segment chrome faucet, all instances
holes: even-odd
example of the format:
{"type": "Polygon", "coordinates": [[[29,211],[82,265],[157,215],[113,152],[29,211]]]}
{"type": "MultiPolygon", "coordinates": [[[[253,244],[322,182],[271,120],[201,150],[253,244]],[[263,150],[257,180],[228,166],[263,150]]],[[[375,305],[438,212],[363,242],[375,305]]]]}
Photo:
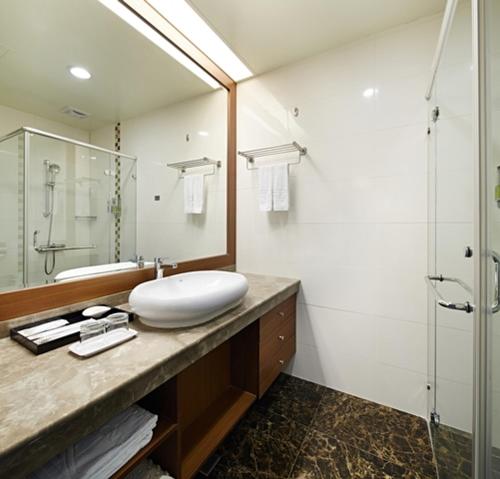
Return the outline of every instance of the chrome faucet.
{"type": "Polygon", "coordinates": [[[144,259],[142,255],[138,255],[136,254],[134,258],[133,257],[132,262],[134,262],[138,265],[137,266],[139,269],[144,268],[144,259]]]}
{"type": "Polygon", "coordinates": [[[173,261],[168,262],[166,260],[170,259],[167,257],[155,257],[154,260],[154,264],[156,276],[156,279],[161,279],[163,276],[163,271],[162,267],[165,266],[171,267],[172,269],[176,269],[178,266],[176,262],[171,262],[173,261]]]}

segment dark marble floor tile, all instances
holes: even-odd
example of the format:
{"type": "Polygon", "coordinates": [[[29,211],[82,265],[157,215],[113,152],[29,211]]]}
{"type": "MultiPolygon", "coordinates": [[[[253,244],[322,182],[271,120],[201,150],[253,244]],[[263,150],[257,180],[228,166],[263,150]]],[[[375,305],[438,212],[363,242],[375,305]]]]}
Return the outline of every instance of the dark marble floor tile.
{"type": "Polygon", "coordinates": [[[471,435],[442,424],[437,427],[431,424],[431,432],[433,440],[434,451],[439,474],[441,479],[470,479],[472,476],[472,440],[471,435]]]}
{"type": "Polygon", "coordinates": [[[286,479],[286,476],[279,476],[271,475],[263,473],[261,474],[254,471],[249,470],[238,464],[234,463],[235,464],[224,464],[218,465],[214,472],[210,475],[210,479],[286,479]]]}
{"type": "Polygon", "coordinates": [[[287,442],[293,446],[299,448],[305,436],[307,429],[304,425],[281,415],[270,412],[263,414],[259,409],[254,407],[248,413],[233,432],[234,436],[232,442],[240,442],[246,434],[251,433],[271,435],[280,441],[287,442]]]}
{"type": "Polygon", "coordinates": [[[290,477],[296,479],[380,479],[424,479],[424,476],[419,473],[389,462],[362,450],[350,446],[331,437],[316,431],[310,431],[302,447],[290,477]]]}
{"type": "Polygon", "coordinates": [[[266,394],[272,396],[274,395],[285,396],[292,399],[306,403],[315,403],[319,401],[325,392],[330,389],[326,387],[306,380],[295,377],[285,373],[281,373],[274,383],[270,387],[266,394]]]}
{"type": "Polygon", "coordinates": [[[354,447],[365,451],[393,464],[413,471],[423,477],[435,477],[435,466],[426,422],[421,418],[339,392],[328,390],[322,397],[313,422],[311,426],[316,430],[335,437],[338,440],[354,447]]]}
{"type": "MultiPolygon", "coordinates": [[[[216,452],[223,457],[210,477],[214,479],[371,479],[432,479],[436,477],[431,447],[426,422],[422,419],[296,378],[282,374],[272,386],[262,400],[258,401],[216,452]]],[[[449,438],[454,450],[458,449],[459,439],[449,438]]],[[[461,475],[453,479],[462,479],[461,475]]]]}
{"type": "Polygon", "coordinates": [[[286,374],[281,374],[275,382],[261,399],[255,404],[255,408],[263,414],[271,413],[278,414],[291,419],[307,426],[311,423],[317,408],[323,395],[328,389],[320,385],[296,378],[286,374]]]}
{"type": "Polygon", "coordinates": [[[278,415],[264,417],[256,411],[251,412],[248,419],[241,423],[237,428],[224,442],[217,452],[223,457],[211,477],[230,477],[234,475],[250,473],[255,477],[270,478],[286,478],[290,472],[297,456],[299,448],[306,433],[305,427],[278,415]]]}

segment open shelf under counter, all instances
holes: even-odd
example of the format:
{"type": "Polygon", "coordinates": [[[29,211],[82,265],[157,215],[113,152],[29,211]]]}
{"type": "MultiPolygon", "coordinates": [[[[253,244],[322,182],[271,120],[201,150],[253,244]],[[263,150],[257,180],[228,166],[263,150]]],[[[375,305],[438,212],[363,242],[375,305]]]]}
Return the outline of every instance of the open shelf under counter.
{"type": "Polygon", "coordinates": [[[228,386],[224,394],[207,409],[204,414],[187,427],[182,433],[181,458],[181,479],[188,479],[193,477],[203,463],[214,451],[236,424],[245,414],[256,399],[256,395],[234,386],[228,386]]]}
{"type": "Polygon", "coordinates": [[[147,458],[158,446],[171,436],[177,429],[177,424],[167,419],[159,418],[158,422],[153,432],[153,436],[150,442],[139,451],[125,464],[116,472],[111,477],[111,479],[119,479],[123,478],[133,470],[142,460],[147,458]]]}

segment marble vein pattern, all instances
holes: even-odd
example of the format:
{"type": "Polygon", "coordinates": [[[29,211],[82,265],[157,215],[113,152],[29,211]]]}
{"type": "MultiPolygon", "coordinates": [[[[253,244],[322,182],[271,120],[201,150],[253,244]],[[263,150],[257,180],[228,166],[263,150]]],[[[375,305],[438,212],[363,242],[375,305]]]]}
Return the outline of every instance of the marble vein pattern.
{"type": "Polygon", "coordinates": [[[96,429],[116,414],[132,404],[221,344],[298,291],[299,280],[248,274],[249,291],[241,305],[216,319],[190,329],[163,330],[150,328],[135,320],[132,327],[138,330],[138,338],[83,361],[70,355],[66,346],[38,356],[8,338],[0,339],[0,365],[2,372],[0,383],[0,470],[11,479],[26,476],[27,472],[36,469],[73,442],[96,429]]]}
{"type": "Polygon", "coordinates": [[[436,479],[436,468],[426,422],[421,418],[386,407],[297,378],[282,373],[263,398],[254,404],[250,412],[224,442],[217,452],[222,457],[210,479],[244,479],[248,478],[265,479],[348,479],[352,478],[395,479],[436,479]]]}
{"type": "Polygon", "coordinates": [[[442,424],[438,426],[431,425],[431,431],[438,469],[440,479],[472,479],[472,435],[463,431],[442,424]]]}

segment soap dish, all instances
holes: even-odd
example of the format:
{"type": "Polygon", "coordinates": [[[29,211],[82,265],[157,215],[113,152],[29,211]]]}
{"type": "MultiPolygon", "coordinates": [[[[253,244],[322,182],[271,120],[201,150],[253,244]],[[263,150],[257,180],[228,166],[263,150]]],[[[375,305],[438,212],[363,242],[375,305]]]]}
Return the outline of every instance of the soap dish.
{"type": "Polygon", "coordinates": [[[137,331],[130,329],[119,328],[84,341],[72,344],[69,348],[69,351],[80,357],[87,358],[125,342],[137,336],[137,331]]]}

